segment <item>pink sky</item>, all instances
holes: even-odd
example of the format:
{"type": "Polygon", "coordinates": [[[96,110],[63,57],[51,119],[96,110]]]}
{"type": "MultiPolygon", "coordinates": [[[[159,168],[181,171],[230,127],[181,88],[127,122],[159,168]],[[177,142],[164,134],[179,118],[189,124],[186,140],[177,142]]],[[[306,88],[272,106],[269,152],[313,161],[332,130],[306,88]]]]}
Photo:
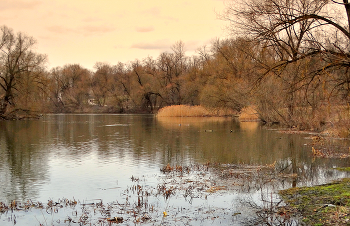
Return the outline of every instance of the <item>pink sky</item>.
{"type": "Polygon", "coordinates": [[[38,40],[37,51],[48,55],[49,63],[49,68],[73,63],[77,63],[91,70],[96,62],[107,62],[111,64],[124,63],[137,59],[141,59],[151,56],[155,58],[162,52],[170,50],[171,45],[180,40],[184,42],[187,55],[193,55],[196,49],[208,43],[215,38],[226,38],[227,34],[224,29],[226,22],[217,19],[216,13],[222,12],[224,8],[224,1],[219,0],[92,0],[0,0],[0,25],[5,25],[11,28],[16,32],[22,31],[38,40]]]}

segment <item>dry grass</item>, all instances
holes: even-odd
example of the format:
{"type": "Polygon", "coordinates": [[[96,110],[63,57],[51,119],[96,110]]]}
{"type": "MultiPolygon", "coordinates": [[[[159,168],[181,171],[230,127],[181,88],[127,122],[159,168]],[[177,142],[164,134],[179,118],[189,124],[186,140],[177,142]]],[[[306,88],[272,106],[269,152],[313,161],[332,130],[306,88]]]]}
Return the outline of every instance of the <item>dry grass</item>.
{"type": "Polygon", "coordinates": [[[225,109],[219,109],[221,110],[215,109],[209,109],[205,108],[202,106],[198,106],[178,105],[171,105],[173,106],[168,106],[161,109],[159,111],[157,114],[158,117],[203,117],[222,116],[233,115],[233,112],[229,110],[225,109]]]}
{"type": "MultiPolygon", "coordinates": [[[[168,106],[163,108],[158,111],[157,116],[160,117],[212,117],[233,116],[237,114],[238,113],[228,109],[209,109],[202,106],[175,105],[171,105],[173,106],[168,106]]],[[[239,116],[239,120],[247,122],[252,121],[260,121],[259,116],[257,112],[253,106],[243,108],[239,116]]]]}
{"type": "Polygon", "coordinates": [[[240,115],[239,114],[239,119],[242,123],[243,122],[260,121],[259,116],[257,112],[253,106],[249,106],[242,109],[240,115]]]}
{"type": "Polygon", "coordinates": [[[158,117],[200,117],[211,116],[209,111],[204,108],[205,107],[197,106],[178,105],[174,105],[172,106],[168,106],[161,109],[159,111],[157,114],[158,117]]]}

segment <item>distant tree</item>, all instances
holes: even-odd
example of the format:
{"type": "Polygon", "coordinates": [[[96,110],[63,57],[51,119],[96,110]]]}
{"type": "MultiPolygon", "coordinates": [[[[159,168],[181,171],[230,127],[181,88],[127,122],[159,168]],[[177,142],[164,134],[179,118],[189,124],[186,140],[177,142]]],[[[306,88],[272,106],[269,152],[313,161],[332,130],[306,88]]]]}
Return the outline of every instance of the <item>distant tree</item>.
{"type": "Polygon", "coordinates": [[[49,90],[50,94],[50,99],[54,107],[54,111],[59,112],[68,112],[81,111],[83,107],[88,105],[88,100],[90,96],[90,81],[91,75],[90,71],[82,67],[78,64],[71,64],[61,67],[53,68],[51,71],[49,90]]]}
{"type": "Polygon", "coordinates": [[[155,61],[150,58],[146,58],[143,62],[138,60],[132,62],[129,69],[131,78],[131,96],[134,103],[138,106],[140,110],[150,112],[154,112],[161,104],[160,102],[164,100],[161,94],[161,86],[159,78],[159,72],[155,65],[155,61]]]}
{"type": "Polygon", "coordinates": [[[245,40],[241,38],[231,38],[233,39],[219,40],[212,41],[211,54],[211,58],[206,57],[202,72],[202,77],[206,80],[200,95],[202,105],[212,108],[227,108],[233,110],[238,111],[249,102],[248,93],[249,92],[248,85],[250,81],[254,80],[254,75],[256,71],[255,66],[254,59],[257,59],[257,55],[259,55],[258,48],[255,48],[249,40],[245,40]]]}
{"type": "Polygon", "coordinates": [[[113,67],[107,63],[97,62],[94,66],[96,70],[92,78],[92,84],[91,82],[92,89],[95,99],[99,106],[103,106],[106,105],[107,100],[112,94],[115,89],[116,82],[115,84],[113,77],[115,73],[113,67]]]}
{"type": "Polygon", "coordinates": [[[164,97],[169,105],[180,104],[182,103],[181,80],[183,76],[187,69],[187,62],[188,58],[185,55],[184,42],[180,41],[174,44],[171,48],[173,52],[165,52],[161,53],[157,60],[157,67],[159,70],[162,87],[164,87],[164,97]]]}
{"type": "Polygon", "coordinates": [[[8,109],[9,106],[15,106],[18,95],[21,95],[19,88],[21,84],[31,78],[32,85],[33,84],[39,83],[38,76],[43,69],[46,61],[46,55],[36,53],[32,50],[37,42],[33,38],[23,33],[19,33],[15,34],[12,29],[5,26],[0,27],[0,116],[4,115],[8,109]]]}
{"type": "Polygon", "coordinates": [[[191,105],[199,105],[200,103],[200,92],[202,88],[203,83],[202,83],[201,79],[203,64],[204,62],[201,57],[195,56],[187,59],[187,68],[186,72],[182,75],[180,80],[181,84],[181,88],[182,104],[191,105]]]}

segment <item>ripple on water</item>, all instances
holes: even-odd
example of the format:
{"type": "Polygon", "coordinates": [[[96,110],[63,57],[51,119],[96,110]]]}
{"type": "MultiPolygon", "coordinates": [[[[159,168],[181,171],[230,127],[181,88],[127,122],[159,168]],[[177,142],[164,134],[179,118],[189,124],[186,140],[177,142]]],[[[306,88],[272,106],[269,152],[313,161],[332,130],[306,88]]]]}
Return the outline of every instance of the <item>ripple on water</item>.
{"type": "MultiPolygon", "coordinates": [[[[298,135],[282,134],[261,129],[258,124],[240,124],[230,119],[222,120],[204,120],[190,119],[186,122],[171,118],[161,121],[149,115],[141,116],[111,115],[47,115],[44,121],[40,121],[2,123],[0,133],[0,197],[7,200],[16,199],[35,199],[46,203],[48,199],[57,200],[63,198],[74,199],[83,201],[87,200],[102,199],[105,203],[118,201],[125,203],[127,194],[125,190],[137,185],[157,190],[157,185],[174,178],[166,178],[160,173],[160,169],[168,164],[186,166],[196,163],[216,162],[237,164],[242,163],[265,165],[277,162],[283,172],[290,170],[298,174],[297,186],[325,181],[336,178],[341,174],[328,171],[333,167],[341,167],[347,164],[347,160],[321,159],[313,160],[310,147],[302,144],[309,142],[298,135]],[[204,129],[209,129],[214,132],[206,133],[204,129]],[[133,181],[131,177],[138,179],[133,181]]],[[[170,215],[165,219],[170,225],[177,216],[189,223],[199,214],[209,211],[203,224],[228,223],[233,219],[220,220],[225,214],[229,216],[238,211],[243,213],[235,215],[233,225],[245,217],[237,196],[244,202],[261,198],[261,191],[251,189],[243,194],[238,192],[225,195],[212,194],[206,199],[193,198],[190,204],[185,190],[167,200],[160,196],[154,198],[155,207],[158,207],[161,214],[165,209],[170,215]],[[216,206],[215,212],[209,209],[216,206]],[[216,215],[220,210],[223,214],[216,215]]],[[[209,179],[199,175],[199,180],[207,183],[209,179]]],[[[0,216],[1,226],[4,218],[0,216]]],[[[197,190],[203,194],[206,190],[197,190]]],[[[292,185],[285,183],[286,188],[292,185]]],[[[134,202],[138,198],[134,195],[134,202]]],[[[190,185],[188,180],[185,184],[190,185]]]]}

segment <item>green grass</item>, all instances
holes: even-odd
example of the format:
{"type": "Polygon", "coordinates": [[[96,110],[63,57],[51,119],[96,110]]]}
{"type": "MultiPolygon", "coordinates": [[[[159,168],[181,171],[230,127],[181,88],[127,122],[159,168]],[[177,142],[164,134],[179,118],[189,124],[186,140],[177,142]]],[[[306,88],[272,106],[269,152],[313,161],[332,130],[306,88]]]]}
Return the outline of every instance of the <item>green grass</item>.
{"type": "Polygon", "coordinates": [[[350,171],[350,167],[347,167],[343,168],[334,168],[340,171],[350,171]]]}
{"type": "Polygon", "coordinates": [[[285,190],[279,192],[283,200],[288,204],[290,208],[300,212],[303,216],[303,222],[308,225],[350,225],[349,215],[350,213],[350,178],[346,178],[332,183],[317,186],[309,187],[293,188],[285,190]]]}

